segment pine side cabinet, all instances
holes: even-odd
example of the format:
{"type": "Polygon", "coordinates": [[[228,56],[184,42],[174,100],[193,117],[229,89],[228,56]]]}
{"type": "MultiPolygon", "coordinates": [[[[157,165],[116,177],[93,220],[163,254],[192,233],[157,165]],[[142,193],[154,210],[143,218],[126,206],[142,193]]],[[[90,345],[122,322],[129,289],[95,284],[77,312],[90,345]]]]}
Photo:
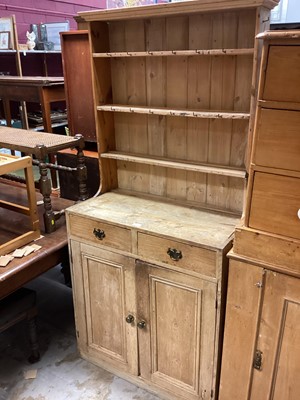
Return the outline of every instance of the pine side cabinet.
{"type": "Polygon", "coordinates": [[[236,398],[240,400],[296,400],[300,398],[300,265],[300,165],[299,161],[300,147],[300,31],[270,31],[258,36],[263,43],[263,51],[250,174],[244,225],[236,229],[233,249],[229,252],[230,259],[223,356],[221,373],[220,400],[226,400],[236,398]]]}

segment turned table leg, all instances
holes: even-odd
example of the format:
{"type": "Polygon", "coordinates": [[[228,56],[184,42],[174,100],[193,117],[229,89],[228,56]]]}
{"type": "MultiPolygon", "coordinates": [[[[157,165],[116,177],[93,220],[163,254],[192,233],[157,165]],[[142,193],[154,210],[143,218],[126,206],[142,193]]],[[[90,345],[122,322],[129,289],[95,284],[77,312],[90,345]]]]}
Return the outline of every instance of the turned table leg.
{"type": "Polygon", "coordinates": [[[52,208],[51,199],[50,194],[51,196],[52,188],[51,181],[48,176],[47,166],[45,161],[47,154],[45,145],[40,145],[36,147],[39,149],[39,159],[38,157],[39,165],[40,176],[39,185],[40,191],[43,197],[44,207],[44,217],[45,233],[51,233],[56,230],[55,221],[55,216],[54,212],[52,208]]]}

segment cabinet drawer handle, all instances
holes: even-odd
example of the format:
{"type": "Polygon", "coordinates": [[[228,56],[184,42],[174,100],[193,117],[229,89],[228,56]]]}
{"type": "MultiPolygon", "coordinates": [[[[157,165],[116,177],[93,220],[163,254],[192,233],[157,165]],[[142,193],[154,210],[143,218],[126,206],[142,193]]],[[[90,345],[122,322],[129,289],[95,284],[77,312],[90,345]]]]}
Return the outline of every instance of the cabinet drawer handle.
{"type": "Polygon", "coordinates": [[[134,322],[134,316],[130,314],[129,313],[126,317],[126,321],[129,325],[130,324],[134,322]]]}
{"type": "Polygon", "coordinates": [[[297,213],[298,218],[300,219],[300,208],[297,213]]]}
{"type": "Polygon", "coordinates": [[[167,253],[170,257],[172,260],[177,261],[181,259],[182,259],[182,252],[179,250],[173,248],[169,248],[167,252],[167,253]]]}
{"type": "Polygon", "coordinates": [[[143,320],[139,322],[138,321],[137,325],[139,329],[145,329],[146,326],[146,322],[143,320]]]}
{"type": "Polygon", "coordinates": [[[105,232],[103,230],[94,228],[93,233],[96,238],[100,240],[103,240],[105,237],[105,232]]]}

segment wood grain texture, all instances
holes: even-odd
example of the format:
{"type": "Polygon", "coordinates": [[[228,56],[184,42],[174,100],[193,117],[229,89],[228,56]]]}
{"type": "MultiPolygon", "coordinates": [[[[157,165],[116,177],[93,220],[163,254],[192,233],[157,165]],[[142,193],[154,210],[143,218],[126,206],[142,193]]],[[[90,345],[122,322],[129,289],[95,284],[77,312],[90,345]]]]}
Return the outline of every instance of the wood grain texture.
{"type": "Polygon", "coordinates": [[[300,163],[299,159],[300,143],[299,131],[300,119],[300,113],[296,111],[267,109],[259,107],[257,119],[253,158],[252,162],[257,165],[269,167],[285,169],[289,170],[300,171],[300,163]]]}
{"type": "Polygon", "coordinates": [[[256,286],[257,283],[263,283],[263,268],[248,265],[244,263],[236,261],[230,261],[229,271],[228,292],[226,306],[225,328],[222,361],[219,400],[226,400],[231,399],[248,400],[252,373],[252,366],[259,320],[262,297],[262,289],[256,286]]]}
{"type": "Polygon", "coordinates": [[[298,86],[300,79],[299,62],[300,64],[300,51],[299,53],[300,44],[296,48],[293,46],[270,46],[266,75],[263,92],[263,98],[266,100],[277,100],[289,102],[300,102],[300,95],[298,90],[298,86]]]}
{"type": "Polygon", "coordinates": [[[191,400],[199,399],[200,395],[203,399],[210,399],[210,388],[212,381],[213,364],[206,361],[213,359],[215,334],[213,321],[215,312],[216,285],[197,279],[142,263],[137,262],[137,278],[139,287],[143,288],[138,297],[138,312],[139,318],[147,321],[147,329],[139,331],[139,340],[143,356],[141,360],[141,375],[160,387],[172,391],[175,396],[182,397],[191,400]],[[146,298],[150,298],[149,306],[145,303],[146,298]]]}
{"type": "Polygon", "coordinates": [[[174,204],[170,204],[155,200],[146,199],[118,193],[111,192],[104,194],[98,198],[90,199],[80,204],[67,208],[68,215],[83,219],[85,218],[96,221],[104,221],[108,224],[127,229],[133,229],[138,231],[151,233],[179,240],[192,244],[198,244],[205,248],[214,249],[221,249],[229,242],[235,226],[239,222],[239,218],[233,216],[199,210],[174,204]]]}
{"type": "Polygon", "coordinates": [[[258,337],[257,348],[262,351],[263,361],[262,371],[254,370],[251,394],[250,399],[254,399],[261,400],[267,398],[273,398],[274,400],[287,399],[297,399],[300,389],[299,375],[300,369],[299,357],[300,335],[299,324],[298,324],[300,313],[300,298],[299,293],[300,281],[299,279],[268,271],[267,273],[263,307],[260,324],[260,333],[258,337]]]}
{"type": "MultiPolygon", "coordinates": [[[[129,9],[121,10],[117,9],[113,10],[108,10],[84,12],[77,13],[86,21],[105,21],[109,20],[110,21],[126,19],[131,19],[155,17],[161,16],[162,14],[167,16],[171,15],[181,15],[185,13],[193,13],[225,10],[235,8],[243,9],[244,8],[253,8],[253,0],[219,0],[215,1],[211,0],[200,0],[196,1],[176,4],[164,4],[148,6],[145,10],[138,7],[132,7],[129,9]]],[[[274,7],[278,4],[278,0],[255,0],[255,7],[263,6],[270,9],[274,7]]]]}
{"type": "Polygon", "coordinates": [[[239,254],[250,259],[254,260],[261,265],[267,264],[268,268],[273,270],[300,277],[300,244],[299,240],[284,237],[277,235],[271,234],[267,232],[259,231],[245,227],[235,229],[235,237],[233,249],[235,255],[239,254]]]}
{"type": "Polygon", "coordinates": [[[272,174],[268,173],[256,172],[254,176],[251,205],[249,217],[249,227],[256,229],[290,237],[300,239],[300,233],[299,229],[300,223],[298,214],[300,199],[300,180],[296,178],[272,174]]]}
{"type": "Polygon", "coordinates": [[[82,277],[83,286],[76,282],[76,290],[77,320],[79,332],[79,351],[89,351],[93,355],[103,359],[112,365],[117,365],[122,370],[137,375],[137,351],[135,329],[131,324],[126,324],[125,318],[130,313],[135,314],[134,267],[133,260],[120,255],[112,254],[88,245],[72,242],[72,247],[79,258],[73,259],[73,270],[76,278],[82,277]]]}
{"type": "MultiPolygon", "coordinates": [[[[120,57],[111,59],[113,94],[113,104],[102,104],[97,107],[100,112],[113,112],[115,124],[116,150],[136,152],[140,154],[189,162],[206,162],[219,165],[225,171],[227,166],[245,168],[244,161],[247,138],[252,70],[254,36],[256,27],[256,10],[234,11],[162,18],[131,21],[114,21],[109,24],[110,51],[120,57]],[[224,57],[220,57],[220,49],[233,49],[224,57]],[[189,117],[204,119],[202,121],[191,121],[189,117]],[[169,57],[164,53],[162,57],[159,52],[169,52],[173,54],[169,57]],[[190,56],[199,49],[201,50],[197,56],[190,56]],[[179,57],[173,57],[177,50],[179,57]],[[235,119],[245,119],[244,123],[235,119]],[[147,56],[148,52],[156,56],[147,56]]],[[[168,165],[146,164],[152,158],[146,157],[139,165],[124,159],[117,162],[119,187],[125,190],[159,195],[168,198],[241,213],[245,183],[236,179],[209,176],[211,171],[202,170],[190,172],[169,169],[168,165]]],[[[105,53],[96,53],[94,59],[101,58],[105,53]]]]}

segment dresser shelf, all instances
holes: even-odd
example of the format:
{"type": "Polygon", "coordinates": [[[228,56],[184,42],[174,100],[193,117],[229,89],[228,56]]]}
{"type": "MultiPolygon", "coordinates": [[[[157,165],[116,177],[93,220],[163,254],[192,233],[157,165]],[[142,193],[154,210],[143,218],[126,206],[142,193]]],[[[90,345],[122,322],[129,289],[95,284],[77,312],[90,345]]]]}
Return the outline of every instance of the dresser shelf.
{"type": "Polygon", "coordinates": [[[179,169],[187,171],[191,171],[198,172],[220,175],[235,177],[244,179],[247,176],[244,170],[236,168],[229,168],[224,166],[220,166],[205,164],[194,163],[184,160],[177,160],[151,156],[152,157],[146,157],[142,155],[134,154],[128,154],[112,151],[113,152],[103,153],[101,155],[102,158],[114,159],[117,160],[150,165],[168,168],[179,169]]]}
{"type": "Polygon", "coordinates": [[[169,50],[161,51],[163,50],[153,51],[146,51],[136,52],[132,51],[124,52],[117,52],[97,53],[93,53],[93,58],[114,58],[137,57],[158,57],[181,56],[223,56],[250,55],[254,55],[254,48],[242,48],[240,49],[210,49],[180,50],[169,50]]]}
{"type": "Polygon", "coordinates": [[[140,106],[123,105],[111,104],[104,105],[97,106],[97,110],[100,111],[121,112],[126,113],[147,114],[154,115],[170,116],[185,117],[195,118],[214,119],[250,119],[250,113],[220,111],[194,110],[173,109],[160,107],[151,108],[140,106]]]}

